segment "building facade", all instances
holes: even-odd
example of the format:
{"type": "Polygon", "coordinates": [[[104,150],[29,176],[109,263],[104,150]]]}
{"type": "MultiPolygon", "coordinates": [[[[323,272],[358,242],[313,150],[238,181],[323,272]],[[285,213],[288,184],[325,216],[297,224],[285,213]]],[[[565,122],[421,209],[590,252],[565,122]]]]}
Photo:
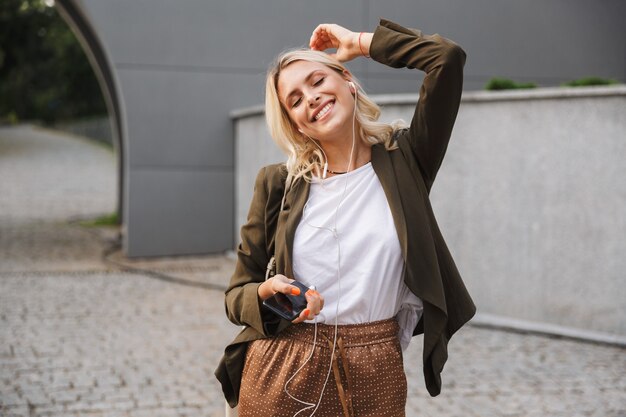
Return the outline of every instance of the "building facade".
{"type": "MultiPolygon", "coordinates": [[[[236,182],[232,110],[263,103],[265,71],[276,54],[289,47],[304,46],[317,23],[334,22],[357,31],[373,31],[380,16],[427,33],[439,33],[461,44],[467,53],[465,90],[480,90],[491,77],[506,77],[521,81],[535,81],[541,86],[554,86],[571,79],[594,75],[626,81],[626,2],[619,0],[564,0],[505,2],[490,0],[388,1],[354,0],[350,1],[232,0],[186,0],[178,2],[159,0],[57,0],[57,5],[82,39],[101,79],[114,123],[120,159],[120,204],[124,226],[124,248],[128,257],[212,253],[233,248],[238,238],[233,233],[236,182]]],[[[361,57],[348,65],[371,94],[417,93],[421,79],[415,71],[393,71],[361,57]]]]}

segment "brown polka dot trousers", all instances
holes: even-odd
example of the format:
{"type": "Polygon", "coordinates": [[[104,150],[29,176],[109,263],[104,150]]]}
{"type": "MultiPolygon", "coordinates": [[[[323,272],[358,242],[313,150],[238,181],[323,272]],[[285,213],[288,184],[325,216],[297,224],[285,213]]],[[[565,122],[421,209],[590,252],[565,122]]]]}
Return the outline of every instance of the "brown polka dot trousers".
{"type": "Polygon", "coordinates": [[[407,387],[398,335],[399,327],[394,318],[370,323],[337,326],[336,338],[334,325],[318,324],[315,343],[315,324],[299,324],[290,326],[277,337],[252,341],[248,347],[242,378],[239,400],[239,417],[290,417],[295,416],[342,417],[396,417],[405,416],[407,387]]]}

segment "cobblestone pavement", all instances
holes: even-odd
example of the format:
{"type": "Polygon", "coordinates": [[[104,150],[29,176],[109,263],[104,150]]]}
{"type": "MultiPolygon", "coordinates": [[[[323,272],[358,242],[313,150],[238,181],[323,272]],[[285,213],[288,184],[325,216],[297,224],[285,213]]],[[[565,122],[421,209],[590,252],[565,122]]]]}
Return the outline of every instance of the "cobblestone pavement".
{"type": "MultiPolygon", "coordinates": [[[[0,129],[0,416],[157,416],[223,416],[223,401],[213,372],[223,347],[238,329],[224,318],[222,294],[210,285],[223,285],[234,265],[229,255],[129,260],[117,252],[103,258],[102,253],[116,237],[115,229],[88,229],[66,220],[81,217],[89,217],[109,212],[114,208],[115,183],[111,169],[115,161],[94,144],[30,128],[0,129]],[[68,174],[43,153],[30,137],[47,140],[47,152],[51,159],[64,155],[66,168],[78,173],[85,169],[93,170],[89,176],[68,174]],[[83,168],[78,161],[92,166],[83,168]]],[[[409,385],[408,416],[456,417],[475,416],[593,416],[626,417],[626,350],[618,347],[466,326],[449,343],[450,358],[443,373],[443,394],[431,399],[424,388],[421,366],[421,338],[415,338],[405,355],[409,385]]]]}

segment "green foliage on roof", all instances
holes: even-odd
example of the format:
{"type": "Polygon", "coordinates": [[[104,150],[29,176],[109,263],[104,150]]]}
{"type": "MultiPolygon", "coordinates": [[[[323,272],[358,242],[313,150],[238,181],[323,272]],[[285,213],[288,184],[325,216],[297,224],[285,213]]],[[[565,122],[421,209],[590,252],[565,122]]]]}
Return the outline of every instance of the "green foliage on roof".
{"type": "Polygon", "coordinates": [[[608,79],[597,77],[586,77],[566,82],[561,84],[563,86],[575,87],[584,86],[596,86],[609,85],[620,84],[617,80],[612,79],[608,79]]]}
{"type": "Polygon", "coordinates": [[[520,83],[509,79],[503,78],[494,77],[489,80],[485,86],[485,90],[491,90],[489,91],[500,90],[523,89],[535,88],[538,86],[534,83],[530,82],[524,83],[520,83]]]}

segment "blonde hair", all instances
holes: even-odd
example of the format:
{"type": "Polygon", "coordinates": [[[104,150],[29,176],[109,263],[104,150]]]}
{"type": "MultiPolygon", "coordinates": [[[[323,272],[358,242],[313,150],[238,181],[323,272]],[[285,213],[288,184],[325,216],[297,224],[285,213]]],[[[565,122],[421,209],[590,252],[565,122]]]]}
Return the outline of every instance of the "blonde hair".
{"type": "MultiPolygon", "coordinates": [[[[270,134],[281,150],[287,154],[286,166],[288,174],[288,184],[299,178],[303,178],[307,181],[311,181],[313,172],[319,176],[324,162],[324,156],[318,146],[299,132],[292,122],[286,110],[281,103],[278,94],[278,79],[282,70],[293,62],[301,60],[323,64],[343,76],[348,72],[347,68],[339,61],[325,52],[303,49],[294,49],[281,53],[277,58],[268,71],[266,81],[265,114],[270,134]]],[[[377,121],[380,115],[380,107],[370,99],[362,89],[357,79],[350,77],[358,91],[357,97],[356,120],[357,135],[364,142],[371,145],[382,143],[389,150],[398,148],[393,139],[393,132],[399,128],[399,123],[388,124],[377,121]]]]}

